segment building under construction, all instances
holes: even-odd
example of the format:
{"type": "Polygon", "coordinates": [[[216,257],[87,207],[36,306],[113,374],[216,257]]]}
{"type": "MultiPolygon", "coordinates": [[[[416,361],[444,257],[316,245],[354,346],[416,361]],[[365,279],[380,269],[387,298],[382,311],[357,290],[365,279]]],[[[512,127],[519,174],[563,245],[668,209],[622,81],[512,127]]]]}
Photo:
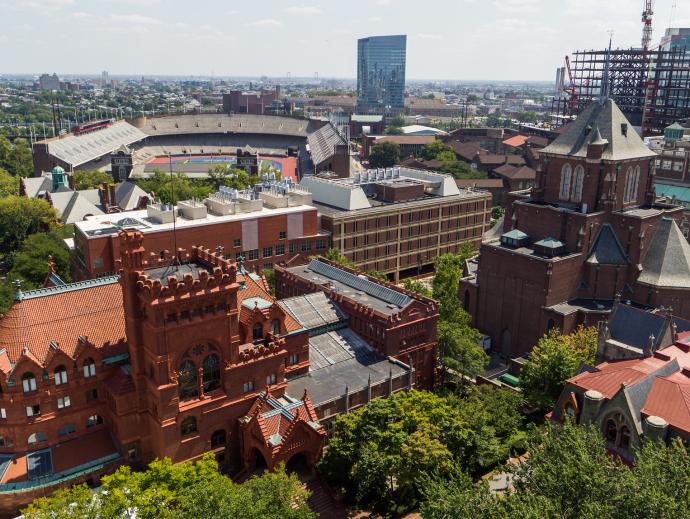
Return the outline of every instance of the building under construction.
{"type": "Polygon", "coordinates": [[[608,94],[618,105],[632,124],[641,127],[643,135],[661,134],[665,127],[679,120],[690,117],[690,51],[680,47],[664,50],[629,49],[576,51],[570,63],[570,84],[566,87],[567,95],[561,98],[558,113],[565,115],[576,115],[602,93],[602,78],[608,76],[608,94]],[[604,73],[608,62],[608,74],[604,73]]]}
{"type": "Polygon", "coordinates": [[[591,102],[602,94],[603,78],[608,77],[608,94],[617,104],[632,124],[641,127],[643,135],[662,134],[663,128],[679,120],[690,118],[690,50],[683,47],[652,50],[628,49],[576,51],[568,62],[567,72],[558,105],[555,111],[557,115],[575,116],[591,102]]]}

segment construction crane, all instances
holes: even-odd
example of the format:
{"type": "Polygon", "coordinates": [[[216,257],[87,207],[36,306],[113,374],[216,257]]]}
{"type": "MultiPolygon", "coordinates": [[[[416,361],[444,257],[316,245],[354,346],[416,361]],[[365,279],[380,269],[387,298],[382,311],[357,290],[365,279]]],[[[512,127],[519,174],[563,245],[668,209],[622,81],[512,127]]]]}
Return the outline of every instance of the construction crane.
{"type": "Polygon", "coordinates": [[[642,12],[643,31],[642,38],[642,48],[645,52],[648,50],[652,39],[652,26],[653,4],[653,0],[644,0],[644,9],[642,12]]]}
{"type": "Polygon", "coordinates": [[[569,56],[567,54],[565,57],[565,66],[568,77],[568,85],[563,88],[564,93],[568,94],[567,104],[568,110],[569,115],[573,115],[577,112],[578,104],[578,96],[575,84],[573,78],[569,56]]]}

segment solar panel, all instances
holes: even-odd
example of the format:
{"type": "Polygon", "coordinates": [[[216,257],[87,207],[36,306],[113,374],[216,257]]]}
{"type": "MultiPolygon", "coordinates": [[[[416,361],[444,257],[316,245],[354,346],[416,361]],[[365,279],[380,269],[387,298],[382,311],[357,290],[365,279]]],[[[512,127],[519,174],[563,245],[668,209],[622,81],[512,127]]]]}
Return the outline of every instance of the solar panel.
{"type": "Polygon", "coordinates": [[[410,303],[411,298],[405,294],[398,292],[369,280],[339,269],[317,260],[312,260],[309,264],[309,268],[317,273],[345,284],[355,289],[366,293],[371,296],[388,303],[403,307],[410,303]]]}

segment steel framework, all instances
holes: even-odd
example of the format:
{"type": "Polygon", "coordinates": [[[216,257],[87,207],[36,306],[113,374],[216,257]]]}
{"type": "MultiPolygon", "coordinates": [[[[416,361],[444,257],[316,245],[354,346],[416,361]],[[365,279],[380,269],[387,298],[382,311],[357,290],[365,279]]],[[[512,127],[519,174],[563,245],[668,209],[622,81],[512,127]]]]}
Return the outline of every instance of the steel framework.
{"type": "Polygon", "coordinates": [[[665,127],[680,119],[690,118],[690,52],[679,48],[671,50],[659,50],[627,49],[576,51],[570,61],[572,76],[570,87],[577,99],[577,103],[566,103],[562,98],[555,101],[554,112],[558,115],[569,116],[576,115],[594,100],[602,96],[602,85],[607,59],[610,59],[608,75],[608,96],[612,98],[634,126],[640,126],[644,135],[653,135],[662,133],[665,127]]]}

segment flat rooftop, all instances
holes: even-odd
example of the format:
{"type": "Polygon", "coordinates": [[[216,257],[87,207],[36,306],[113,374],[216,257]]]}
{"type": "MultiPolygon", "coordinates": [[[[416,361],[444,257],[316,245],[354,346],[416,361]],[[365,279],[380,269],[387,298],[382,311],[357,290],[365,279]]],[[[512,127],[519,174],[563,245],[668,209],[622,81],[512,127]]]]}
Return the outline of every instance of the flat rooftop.
{"type": "MultiPolygon", "coordinates": [[[[86,220],[74,223],[76,228],[89,238],[94,238],[106,235],[112,235],[125,228],[136,228],[145,234],[173,230],[173,223],[159,223],[148,217],[146,210],[90,216],[86,220]]],[[[221,216],[209,213],[203,218],[191,219],[181,216],[176,216],[175,225],[177,229],[183,229],[230,222],[242,221],[271,216],[294,214],[316,209],[308,204],[283,208],[270,208],[264,207],[260,210],[244,213],[225,215],[221,216]]]]}
{"type": "Polygon", "coordinates": [[[352,273],[337,268],[317,260],[312,260],[309,264],[285,269],[292,274],[320,286],[327,286],[345,297],[367,306],[380,313],[388,316],[396,314],[414,300],[406,294],[352,273]]]}
{"type": "Polygon", "coordinates": [[[367,345],[365,341],[349,328],[345,328],[319,335],[309,339],[310,370],[308,374],[288,381],[285,393],[294,398],[301,398],[306,388],[314,405],[317,406],[340,397],[344,394],[346,386],[350,392],[358,391],[367,386],[370,378],[372,385],[378,384],[388,379],[391,373],[395,379],[407,371],[398,364],[380,357],[367,345]]]}

